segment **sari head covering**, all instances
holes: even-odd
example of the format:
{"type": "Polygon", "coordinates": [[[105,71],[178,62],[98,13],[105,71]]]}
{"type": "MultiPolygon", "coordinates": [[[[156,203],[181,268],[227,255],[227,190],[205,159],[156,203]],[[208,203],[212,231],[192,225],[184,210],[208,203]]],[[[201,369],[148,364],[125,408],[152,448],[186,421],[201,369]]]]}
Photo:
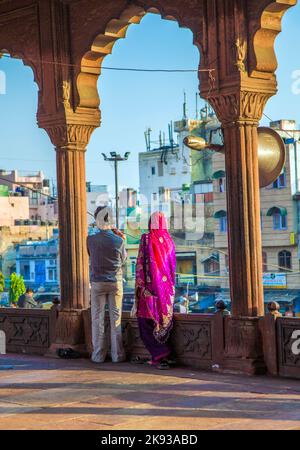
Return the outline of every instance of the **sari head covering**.
{"type": "Polygon", "coordinates": [[[136,282],[138,305],[137,314],[139,318],[152,319],[154,323],[153,335],[158,342],[165,342],[168,338],[173,322],[173,309],[175,285],[175,268],[176,264],[175,247],[174,243],[167,229],[167,221],[162,212],[155,212],[151,217],[149,223],[149,233],[142,236],[136,270],[136,282]]]}

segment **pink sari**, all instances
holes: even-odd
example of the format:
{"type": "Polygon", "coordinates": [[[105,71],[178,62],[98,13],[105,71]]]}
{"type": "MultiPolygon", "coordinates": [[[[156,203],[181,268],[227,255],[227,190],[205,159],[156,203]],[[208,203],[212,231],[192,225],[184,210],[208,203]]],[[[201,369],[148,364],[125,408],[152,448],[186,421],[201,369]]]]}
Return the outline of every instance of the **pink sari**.
{"type": "Polygon", "coordinates": [[[175,274],[176,262],[175,245],[167,229],[167,222],[165,217],[162,213],[159,212],[152,214],[149,224],[149,233],[142,236],[139,251],[136,268],[136,283],[137,313],[142,339],[155,360],[161,357],[166,356],[167,350],[163,345],[168,339],[173,322],[173,308],[175,288],[175,274]],[[152,333],[152,340],[149,332],[151,327],[152,333]]]}

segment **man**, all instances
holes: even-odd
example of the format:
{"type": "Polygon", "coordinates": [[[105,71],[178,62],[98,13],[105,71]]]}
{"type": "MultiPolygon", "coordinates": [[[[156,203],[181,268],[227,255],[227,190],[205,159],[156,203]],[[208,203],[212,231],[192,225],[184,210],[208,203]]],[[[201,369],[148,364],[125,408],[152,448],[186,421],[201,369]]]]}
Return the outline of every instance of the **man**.
{"type": "Polygon", "coordinates": [[[187,314],[189,311],[189,298],[187,294],[184,295],[180,297],[179,308],[179,313],[183,314],[187,314]]]}
{"type": "Polygon", "coordinates": [[[37,306],[38,306],[33,297],[34,293],[32,289],[31,288],[27,288],[26,291],[26,293],[21,296],[18,301],[18,308],[22,308],[26,309],[37,308],[37,306]]]}
{"type": "Polygon", "coordinates": [[[230,311],[227,308],[227,304],[222,300],[220,300],[216,302],[215,306],[216,308],[216,312],[220,312],[221,313],[225,316],[230,315],[230,311]]]}
{"type": "Polygon", "coordinates": [[[125,354],[122,341],[121,321],[122,309],[123,287],[123,273],[122,268],[126,259],[126,254],[124,240],[119,232],[113,228],[112,210],[107,207],[98,207],[94,215],[99,232],[87,238],[87,245],[90,261],[91,301],[92,329],[92,336],[93,346],[92,361],[96,363],[101,363],[105,361],[107,350],[105,332],[105,307],[108,303],[111,329],[111,356],[113,362],[121,362],[125,360],[125,354]]]}

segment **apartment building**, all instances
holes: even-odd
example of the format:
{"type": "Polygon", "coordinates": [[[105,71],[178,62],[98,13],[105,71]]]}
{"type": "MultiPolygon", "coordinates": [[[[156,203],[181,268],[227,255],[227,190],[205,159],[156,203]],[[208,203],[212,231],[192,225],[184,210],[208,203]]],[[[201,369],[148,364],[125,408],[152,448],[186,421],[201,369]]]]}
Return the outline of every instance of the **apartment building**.
{"type": "MultiPolygon", "coordinates": [[[[284,140],[286,151],[286,160],[284,168],[277,180],[269,186],[261,189],[261,227],[262,231],[263,279],[264,289],[300,289],[299,264],[299,210],[300,160],[300,146],[299,141],[300,133],[296,128],[296,122],[288,119],[270,123],[270,127],[276,130],[284,140]]],[[[213,189],[214,193],[215,245],[219,251],[220,273],[223,277],[222,282],[222,287],[229,288],[228,271],[228,261],[227,250],[228,246],[227,233],[226,177],[224,155],[220,153],[214,153],[213,160],[213,189]]]]}

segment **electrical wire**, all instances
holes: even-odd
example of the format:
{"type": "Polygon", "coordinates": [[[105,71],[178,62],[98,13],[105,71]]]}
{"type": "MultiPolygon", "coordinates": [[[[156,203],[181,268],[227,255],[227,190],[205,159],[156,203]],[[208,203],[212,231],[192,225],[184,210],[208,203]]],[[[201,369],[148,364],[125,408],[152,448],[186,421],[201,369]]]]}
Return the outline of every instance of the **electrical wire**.
{"type": "MultiPolygon", "coordinates": [[[[285,130],[280,130],[282,131],[288,135],[290,137],[294,139],[294,136],[289,132],[291,131],[285,130]]],[[[271,119],[273,118],[270,118],[267,114],[263,113],[263,114],[270,122],[274,122],[275,121],[271,119]]]]}
{"type": "MultiPolygon", "coordinates": [[[[58,65],[68,67],[83,69],[83,68],[92,69],[97,69],[101,68],[101,70],[123,71],[138,72],[161,73],[191,73],[206,72],[210,74],[216,70],[214,69],[165,69],[155,69],[131,68],[112,67],[106,66],[100,66],[78,65],[70,63],[65,63],[56,61],[52,61],[40,59],[31,59],[30,57],[30,62],[53,65],[57,66],[58,65]]],[[[22,59],[6,54],[1,54],[1,57],[5,57],[5,58],[21,60],[22,59]]]]}

